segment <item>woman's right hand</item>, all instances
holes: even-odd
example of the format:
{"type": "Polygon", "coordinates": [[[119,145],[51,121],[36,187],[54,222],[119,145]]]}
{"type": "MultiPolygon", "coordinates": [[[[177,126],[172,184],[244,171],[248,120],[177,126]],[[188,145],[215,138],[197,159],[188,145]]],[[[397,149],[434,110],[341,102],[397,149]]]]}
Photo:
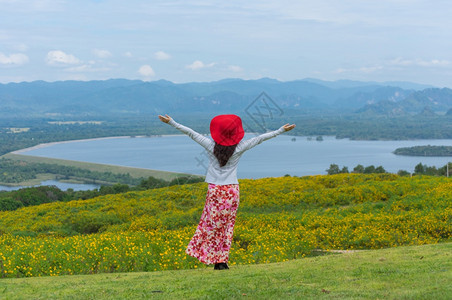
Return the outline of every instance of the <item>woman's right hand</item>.
{"type": "Polygon", "coordinates": [[[169,122],[171,119],[171,117],[166,114],[165,116],[160,115],[158,116],[161,121],[165,123],[169,123],[169,122]]]}
{"type": "Polygon", "coordinates": [[[297,126],[295,124],[289,125],[290,124],[287,124],[283,125],[283,126],[286,132],[291,130],[297,126]]]}

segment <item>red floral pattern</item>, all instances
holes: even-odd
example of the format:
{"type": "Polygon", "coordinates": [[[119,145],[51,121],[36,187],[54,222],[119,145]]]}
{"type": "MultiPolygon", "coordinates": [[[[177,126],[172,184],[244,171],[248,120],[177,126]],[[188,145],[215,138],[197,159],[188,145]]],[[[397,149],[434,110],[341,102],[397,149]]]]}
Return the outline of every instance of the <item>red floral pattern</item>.
{"type": "Polygon", "coordinates": [[[231,245],[237,210],[239,205],[239,184],[219,185],[209,184],[204,209],[202,213],[200,221],[195,233],[186,250],[187,254],[196,258],[201,262],[205,264],[223,263],[227,263],[229,258],[229,252],[231,245]]]}

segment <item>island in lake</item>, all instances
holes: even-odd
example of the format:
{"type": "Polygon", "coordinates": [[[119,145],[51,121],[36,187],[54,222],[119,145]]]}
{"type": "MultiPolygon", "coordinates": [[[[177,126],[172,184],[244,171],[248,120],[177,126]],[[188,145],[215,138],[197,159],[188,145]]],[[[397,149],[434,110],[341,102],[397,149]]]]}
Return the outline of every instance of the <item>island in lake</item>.
{"type": "Polygon", "coordinates": [[[452,146],[434,146],[429,145],[425,146],[417,146],[409,147],[397,148],[393,153],[397,155],[414,156],[452,156],[452,146]]]}

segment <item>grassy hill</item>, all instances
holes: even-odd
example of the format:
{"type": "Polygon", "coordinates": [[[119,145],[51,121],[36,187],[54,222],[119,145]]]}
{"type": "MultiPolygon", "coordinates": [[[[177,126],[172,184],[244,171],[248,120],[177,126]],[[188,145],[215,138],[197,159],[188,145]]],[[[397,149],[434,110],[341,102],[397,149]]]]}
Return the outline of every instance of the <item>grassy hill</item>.
{"type": "MultiPolygon", "coordinates": [[[[377,249],[408,245],[433,244],[452,241],[452,180],[444,177],[401,177],[391,174],[340,174],[332,176],[287,177],[252,180],[241,180],[241,199],[231,251],[230,262],[232,266],[286,261],[316,255],[316,249],[330,250],[377,249]]],[[[94,199],[51,203],[10,211],[0,212],[0,277],[21,277],[149,271],[201,268],[202,264],[184,254],[185,248],[193,234],[199,220],[205,199],[206,183],[197,183],[138,192],[103,196],[94,199]]]]}
{"type": "Polygon", "coordinates": [[[321,256],[269,264],[235,266],[228,271],[214,271],[211,267],[194,270],[165,271],[141,273],[124,273],[32,278],[0,279],[0,298],[5,299],[161,299],[344,299],[452,299],[452,287],[450,283],[452,279],[452,243],[444,244],[401,247],[321,256]]]}

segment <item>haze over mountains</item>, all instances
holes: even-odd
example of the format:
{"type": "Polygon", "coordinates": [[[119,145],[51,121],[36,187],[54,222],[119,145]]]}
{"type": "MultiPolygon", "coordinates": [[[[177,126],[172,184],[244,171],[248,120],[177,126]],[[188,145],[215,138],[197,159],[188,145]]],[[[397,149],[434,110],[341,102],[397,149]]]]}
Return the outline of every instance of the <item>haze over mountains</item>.
{"type": "Polygon", "coordinates": [[[148,82],[136,80],[115,79],[103,81],[72,81],[50,82],[39,81],[18,83],[0,84],[0,116],[17,117],[29,116],[46,117],[70,117],[79,116],[90,117],[122,114],[189,113],[241,113],[264,91],[286,114],[350,114],[383,115],[429,114],[433,115],[452,114],[452,90],[447,88],[437,88],[430,86],[405,82],[390,82],[384,83],[341,80],[333,82],[311,79],[283,82],[267,78],[256,80],[228,79],[212,82],[197,82],[177,84],[163,80],[148,82]]]}

